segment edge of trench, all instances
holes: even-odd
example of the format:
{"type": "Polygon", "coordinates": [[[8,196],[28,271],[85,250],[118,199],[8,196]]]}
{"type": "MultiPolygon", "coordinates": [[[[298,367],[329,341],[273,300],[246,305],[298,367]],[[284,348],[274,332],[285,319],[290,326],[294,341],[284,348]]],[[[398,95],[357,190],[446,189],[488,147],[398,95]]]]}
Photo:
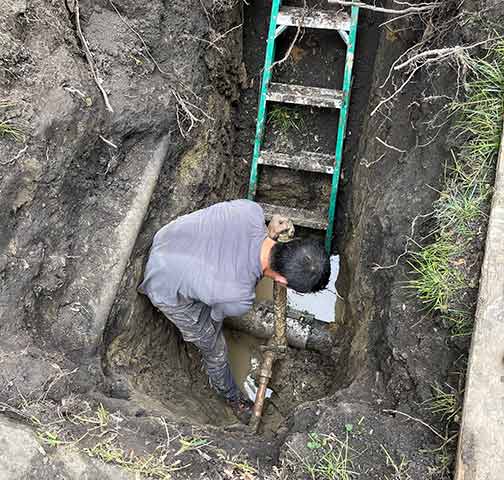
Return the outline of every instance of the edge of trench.
{"type": "Polygon", "coordinates": [[[456,470],[454,480],[501,480],[504,469],[504,422],[503,415],[504,383],[504,193],[504,131],[503,131],[497,164],[494,191],[488,227],[484,258],[482,266],[475,323],[470,352],[463,410],[456,463],[456,470]]]}

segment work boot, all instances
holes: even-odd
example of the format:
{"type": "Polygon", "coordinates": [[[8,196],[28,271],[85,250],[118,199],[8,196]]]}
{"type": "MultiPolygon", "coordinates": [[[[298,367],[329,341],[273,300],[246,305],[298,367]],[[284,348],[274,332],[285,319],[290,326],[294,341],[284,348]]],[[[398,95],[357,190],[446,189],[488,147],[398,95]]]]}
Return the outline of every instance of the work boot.
{"type": "Polygon", "coordinates": [[[230,406],[234,413],[241,423],[248,425],[252,415],[252,411],[254,404],[253,402],[240,393],[239,397],[234,400],[227,400],[227,404],[230,406]]]}

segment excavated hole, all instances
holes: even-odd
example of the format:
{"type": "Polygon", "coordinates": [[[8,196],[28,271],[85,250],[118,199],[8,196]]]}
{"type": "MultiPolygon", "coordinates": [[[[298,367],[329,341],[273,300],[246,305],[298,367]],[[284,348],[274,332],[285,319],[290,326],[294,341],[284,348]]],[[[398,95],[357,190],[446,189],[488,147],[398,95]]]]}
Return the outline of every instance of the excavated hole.
{"type": "MultiPolygon", "coordinates": [[[[196,349],[184,343],[176,329],[143,297],[134,293],[141,276],[143,257],[149,248],[146,243],[126,280],[125,291],[133,292],[116,302],[105,340],[104,366],[110,379],[109,394],[118,397],[129,397],[138,407],[173,420],[220,426],[236,423],[236,419],[209,386],[196,349]]],[[[346,362],[335,338],[335,347],[330,355],[290,348],[286,359],[276,363],[270,385],[271,395],[267,402],[263,424],[263,433],[273,432],[297,405],[326,396],[342,386],[358,372],[342,372],[340,366],[346,362]]],[[[329,88],[338,88],[344,66],[343,45],[338,33],[305,31],[293,49],[290,58],[275,73],[274,80],[329,88]]],[[[263,0],[244,8],[244,61],[248,75],[248,88],[243,89],[237,117],[238,132],[234,156],[249,161],[252,155],[252,142],[254,137],[258,90],[262,68],[270,3],[263,0]]],[[[302,150],[333,153],[337,124],[337,113],[308,107],[289,108],[296,124],[285,129],[271,124],[264,145],[287,153],[302,150]]],[[[291,172],[275,168],[263,170],[257,199],[284,205],[312,209],[324,204],[330,188],[330,176],[291,172]]],[[[353,96],[343,168],[342,197],[344,193],[344,179],[350,175],[352,159],[357,147],[358,131],[363,117],[358,113],[366,107],[376,45],[376,28],[363,26],[358,49],[353,96]]],[[[234,376],[245,392],[252,393],[254,372],[260,361],[259,347],[264,341],[243,333],[225,329],[234,376]]],[[[294,37],[295,31],[287,31],[278,43],[277,58],[283,57],[294,37]]],[[[339,211],[337,226],[337,240],[341,237],[343,213],[339,211]]],[[[325,312],[325,320],[335,320],[334,300],[330,313],[325,312]]],[[[298,234],[320,236],[320,232],[301,230],[298,234]]],[[[333,282],[328,286],[335,301],[336,288],[333,282]]],[[[342,278],[348,277],[342,260],[342,278]]],[[[269,296],[262,284],[260,296],[269,296]]],[[[300,308],[307,308],[305,297],[300,308]]]]}

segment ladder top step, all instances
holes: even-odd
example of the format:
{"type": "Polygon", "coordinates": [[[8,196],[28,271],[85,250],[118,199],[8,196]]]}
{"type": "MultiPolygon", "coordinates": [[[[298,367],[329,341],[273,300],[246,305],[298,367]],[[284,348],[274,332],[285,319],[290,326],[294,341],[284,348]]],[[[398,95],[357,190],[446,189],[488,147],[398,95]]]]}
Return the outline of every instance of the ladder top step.
{"type": "Polygon", "coordinates": [[[258,161],[259,164],[273,166],[295,170],[308,171],[319,173],[332,174],[334,171],[334,165],[335,159],[334,155],[309,152],[302,152],[296,155],[263,150],[260,154],[258,161]]]}
{"type": "Polygon", "coordinates": [[[351,17],[346,13],[341,11],[323,10],[312,11],[308,9],[297,7],[289,7],[285,6],[280,9],[277,19],[277,25],[283,25],[296,27],[300,25],[301,27],[312,28],[349,31],[351,26],[351,17]]]}
{"type": "Polygon", "coordinates": [[[324,88],[302,86],[298,85],[275,83],[271,82],[269,86],[267,94],[267,99],[271,101],[327,108],[341,108],[343,99],[343,92],[339,90],[328,89],[324,88]]]}
{"type": "Polygon", "coordinates": [[[322,212],[317,212],[294,208],[284,207],[269,204],[261,203],[260,204],[263,209],[266,219],[269,220],[276,213],[290,218],[295,225],[301,226],[314,229],[326,230],[328,225],[328,220],[322,212]]]}

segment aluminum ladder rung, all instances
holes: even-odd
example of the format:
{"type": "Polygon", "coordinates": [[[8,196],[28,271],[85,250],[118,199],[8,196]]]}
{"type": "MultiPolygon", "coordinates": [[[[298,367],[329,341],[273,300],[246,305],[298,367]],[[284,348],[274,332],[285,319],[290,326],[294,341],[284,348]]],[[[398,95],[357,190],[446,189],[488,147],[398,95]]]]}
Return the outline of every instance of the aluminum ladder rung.
{"type": "Polygon", "coordinates": [[[297,170],[328,174],[332,174],[334,170],[334,163],[335,159],[334,155],[325,154],[310,152],[302,152],[296,155],[263,150],[260,154],[258,161],[259,164],[297,170]]]}
{"type": "Polygon", "coordinates": [[[295,225],[320,230],[325,230],[328,225],[327,215],[323,212],[318,212],[301,209],[285,207],[262,203],[260,203],[261,207],[263,208],[266,219],[270,220],[274,213],[290,218],[295,225]]]}
{"type": "Polygon", "coordinates": [[[277,25],[298,26],[308,28],[349,31],[351,27],[351,17],[346,13],[341,11],[327,10],[322,10],[312,11],[298,7],[290,7],[286,6],[281,8],[278,14],[277,21],[277,25]]]}
{"type": "Polygon", "coordinates": [[[298,85],[277,83],[271,82],[267,94],[267,100],[277,102],[319,107],[326,108],[341,108],[343,101],[343,92],[339,90],[315,87],[310,87],[298,85]]]}

